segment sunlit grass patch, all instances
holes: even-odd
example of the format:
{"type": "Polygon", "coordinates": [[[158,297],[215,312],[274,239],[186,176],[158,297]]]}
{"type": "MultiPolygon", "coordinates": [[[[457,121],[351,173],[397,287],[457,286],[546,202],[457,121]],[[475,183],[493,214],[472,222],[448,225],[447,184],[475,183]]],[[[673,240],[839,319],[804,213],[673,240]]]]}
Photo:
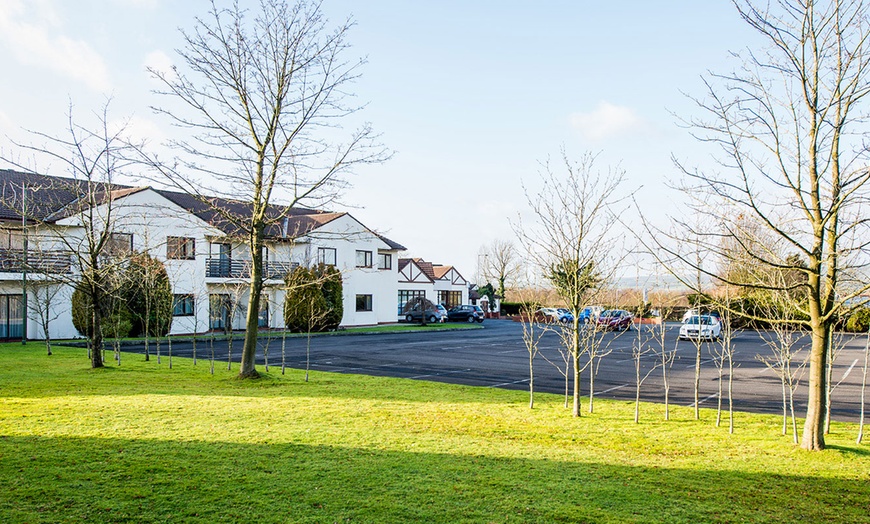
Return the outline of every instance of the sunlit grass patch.
{"type": "Polygon", "coordinates": [[[633,403],[597,400],[595,413],[571,419],[559,396],[538,394],[535,410],[528,409],[528,393],[409,380],[313,372],[307,384],[299,370],[272,371],[259,380],[241,381],[220,365],[213,377],[206,362],[175,358],[173,369],[126,354],[121,366],[91,371],[83,349],[59,348],[51,358],[42,354],[39,344],[0,346],[0,522],[163,522],[168,521],[349,522],[553,522],[870,521],[870,447],[854,445],[856,425],[837,423],[828,439],[831,449],[820,453],[802,452],[780,435],[779,417],[738,413],[736,434],[714,426],[715,412],[703,411],[701,421],[693,421],[691,408],[672,407],[671,421],[664,422],[661,405],[643,404],[640,424],[633,424],[633,403]]]}

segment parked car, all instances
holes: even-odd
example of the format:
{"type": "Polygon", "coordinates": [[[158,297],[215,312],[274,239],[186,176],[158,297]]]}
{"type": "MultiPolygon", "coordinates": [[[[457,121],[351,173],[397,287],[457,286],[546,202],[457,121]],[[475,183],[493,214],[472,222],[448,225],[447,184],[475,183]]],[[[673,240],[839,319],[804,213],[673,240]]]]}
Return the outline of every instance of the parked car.
{"type": "Polygon", "coordinates": [[[721,323],[716,317],[709,315],[697,315],[689,318],[680,328],[678,338],[681,340],[700,339],[716,340],[720,337],[721,331],[721,323]]]}
{"type": "Polygon", "coordinates": [[[447,319],[450,321],[462,321],[483,323],[485,316],[485,314],[479,306],[473,305],[460,305],[454,307],[447,311],[447,319]]]}
{"type": "Polygon", "coordinates": [[[721,322],[721,316],[720,312],[716,310],[712,310],[708,312],[703,311],[695,308],[687,309],[682,318],[682,323],[686,323],[689,319],[695,316],[702,315],[708,315],[714,317],[717,321],[721,322]]]}
{"type": "Polygon", "coordinates": [[[573,321],[573,315],[566,308],[541,308],[535,312],[536,320],[546,322],[556,322],[567,323],[573,321]]]}
{"type": "Polygon", "coordinates": [[[617,330],[626,331],[631,330],[633,317],[629,311],[614,309],[612,310],[606,310],[602,312],[597,321],[597,325],[599,329],[610,330],[617,330]]]}
{"type": "Polygon", "coordinates": [[[584,323],[593,320],[598,319],[601,314],[603,310],[600,306],[587,306],[580,312],[579,317],[580,321],[584,323]]]}
{"type": "Polygon", "coordinates": [[[441,304],[436,304],[436,308],[440,316],[439,321],[441,322],[445,322],[448,320],[448,316],[446,307],[441,304]]]}
{"type": "MultiPolygon", "coordinates": [[[[405,313],[405,320],[408,322],[420,322],[423,315],[420,309],[415,307],[415,308],[405,313]]],[[[432,323],[437,323],[442,321],[441,313],[436,309],[427,309],[425,316],[427,322],[432,323]]]]}
{"type": "Polygon", "coordinates": [[[688,309],[684,314],[681,321],[682,323],[686,323],[689,319],[700,314],[699,310],[697,309],[691,308],[693,309],[688,309]]]}

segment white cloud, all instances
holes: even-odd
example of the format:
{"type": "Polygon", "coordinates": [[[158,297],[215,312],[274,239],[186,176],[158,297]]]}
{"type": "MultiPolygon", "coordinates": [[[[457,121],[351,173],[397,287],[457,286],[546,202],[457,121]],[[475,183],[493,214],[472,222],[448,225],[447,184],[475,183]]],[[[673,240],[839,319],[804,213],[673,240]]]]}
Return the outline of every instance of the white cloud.
{"type": "Polygon", "coordinates": [[[29,5],[29,11],[19,0],[4,0],[0,6],[0,42],[4,43],[20,63],[45,67],[84,83],[94,90],[105,92],[111,89],[108,70],[101,56],[85,41],[71,38],[59,33],[58,27],[60,20],[49,3],[42,1],[29,5]],[[32,12],[32,20],[24,20],[32,12]]]}
{"type": "Polygon", "coordinates": [[[135,116],[129,118],[114,120],[110,122],[108,126],[110,133],[118,133],[124,138],[135,143],[144,142],[150,146],[157,146],[166,140],[166,135],[158,124],[152,120],[135,116]]]}
{"type": "Polygon", "coordinates": [[[143,67],[147,69],[149,68],[162,74],[169,80],[174,80],[178,77],[173,69],[172,70],[173,64],[172,59],[163,52],[159,50],[156,50],[149,53],[145,58],[143,65],[143,67]]]}
{"type": "Polygon", "coordinates": [[[593,111],[585,113],[573,113],[570,117],[571,126],[579,132],[585,138],[592,140],[600,140],[637,131],[642,127],[643,121],[631,108],[612,104],[606,101],[601,101],[593,111]]]}

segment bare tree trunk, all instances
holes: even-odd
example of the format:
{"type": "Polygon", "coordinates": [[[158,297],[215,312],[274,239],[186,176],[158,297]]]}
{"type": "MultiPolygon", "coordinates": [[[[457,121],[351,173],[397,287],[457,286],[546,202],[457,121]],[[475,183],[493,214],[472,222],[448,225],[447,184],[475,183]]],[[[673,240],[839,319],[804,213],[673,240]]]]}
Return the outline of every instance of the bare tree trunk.
{"type": "MultiPolygon", "coordinates": [[[[701,402],[700,398],[701,380],[701,344],[700,339],[695,346],[695,416],[695,420],[701,420],[701,402]]],[[[698,329],[699,335],[701,326],[699,324],[698,329]]]]}
{"type": "Polygon", "coordinates": [[[867,338],[865,343],[864,360],[862,370],[862,380],[860,398],[860,404],[859,427],[856,443],[861,445],[863,438],[863,433],[865,418],[865,398],[867,382],[868,368],[868,360],[870,360],[870,328],[868,328],[867,338]]]}
{"type": "Polygon", "coordinates": [[[825,326],[815,322],[812,331],[812,342],[810,360],[808,395],[808,405],[801,444],[802,448],[808,450],[821,450],[825,449],[824,430],[824,407],[826,403],[826,376],[825,372],[827,367],[827,339],[829,333],[825,326]]]}
{"type": "Polygon", "coordinates": [[[833,386],[833,372],[835,356],[833,338],[833,334],[829,334],[828,338],[826,351],[827,355],[826,370],[825,369],[827,391],[825,399],[824,430],[825,435],[829,434],[830,430],[832,395],[834,387],[833,386]]]}
{"type": "Polygon", "coordinates": [[[723,394],[723,385],[722,383],[724,374],[722,365],[718,365],[718,381],[717,402],[716,427],[720,427],[721,423],[721,419],[723,394]]]}
{"type": "Polygon", "coordinates": [[[167,333],[168,355],[168,365],[169,369],[172,369],[172,340],[171,333],[167,333]]]}
{"type": "Polygon", "coordinates": [[[281,357],[282,361],[281,368],[281,374],[284,375],[286,367],[286,325],[282,331],[281,352],[281,357]]]}
{"type": "Polygon", "coordinates": [[[210,349],[210,374],[214,376],[215,364],[215,357],[214,342],[215,338],[213,329],[210,329],[209,345],[210,349]]]}
{"type": "Polygon", "coordinates": [[[787,390],[786,381],[787,379],[785,369],[780,375],[781,380],[782,398],[782,434],[783,436],[787,435],[788,417],[788,396],[791,394],[787,390]]]}
{"type": "Polygon", "coordinates": [[[243,344],[239,375],[240,378],[255,378],[259,376],[255,366],[255,361],[257,345],[259,307],[262,295],[263,283],[263,226],[256,226],[251,233],[249,243],[251,254],[251,271],[247,312],[246,319],[246,332],[243,344]]]}
{"type": "Polygon", "coordinates": [[[529,402],[529,408],[532,409],[534,408],[534,371],[533,364],[534,354],[530,352],[529,357],[529,378],[530,376],[529,385],[529,395],[530,393],[529,402]]]}
{"type": "Polygon", "coordinates": [[[729,372],[728,377],[728,392],[729,414],[729,434],[734,434],[734,422],[733,399],[733,371],[734,367],[733,362],[733,352],[729,352],[728,359],[729,372]]]}

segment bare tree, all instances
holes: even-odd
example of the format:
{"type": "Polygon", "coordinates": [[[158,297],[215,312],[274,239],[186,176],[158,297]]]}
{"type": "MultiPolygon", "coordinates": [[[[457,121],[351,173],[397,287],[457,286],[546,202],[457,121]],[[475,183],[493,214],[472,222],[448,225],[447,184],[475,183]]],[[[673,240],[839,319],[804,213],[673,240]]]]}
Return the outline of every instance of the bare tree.
{"type": "Polygon", "coordinates": [[[794,409],[794,394],[799,384],[806,360],[800,360],[799,356],[804,348],[798,344],[801,334],[796,329],[797,325],[793,318],[793,309],[785,293],[773,293],[774,300],[768,307],[767,317],[781,320],[771,323],[771,330],[758,332],[771,351],[772,357],[757,357],[780,378],[782,394],[783,421],[782,434],[788,435],[788,424],[790,415],[792,434],[794,443],[798,444],[798,436],[796,420],[794,409]]]}
{"type": "MultiPolygon", "coordinates": [[[[717,369],[717,405],[716,426],[720,427],[721,421],[723,398],[723,388],[728,400],[729,433],[734,433],[733,389],[734,361],[735,348],[734,339],[736,334],[732,324],[730,310],[726,307],[720,320],[720,332],[717,343],[709,348],[712,360],[717,369]],[[727,373],[727,389],[723,384],[727,373]]],[[[726,296],[725,303],[730,301],[726,296]]]]}
{"type": "Polygon", "coordinates": [[[833,376],[834,366],[838,357],[844,348],[842,332],[837,332],[832,330],[828,342],[826,362],[826,382],[825,380],[827,391],[825,397],[825,413],[824,434],[826,435],[830,433],[831,413],[833,394],[836,388],[845,380],[846,376],[841,377],[835,384],[833,376]]]}
{"type": "Polygon", "coordinates": [[[263,286],[263,248],[268,229],[279,225],[293,207],[323,205],[334,200],[345,186],[343,175],[356,164],[384,161],[388,156],[367,124],[350,134],[342,144],[333,139],[339,135],[339,121],[359,110],[348,93],[363,61],[346,62],[347,38],[353,23],[349,20],[332,28],[324,16],[319,1],[299,0],[292,4],[282,0],[261,0],[256,10],[250,13],[235,3],[225,10],[212,3],[207,17],[197,18],[194,31],[182,33],[186,45],[178,52],[183,66],[169,71],[149,70],[165,88],[160,92],[181,107],[167,106],[156,110],[193,133],[189,140],[174,143],[182,155],[177,163],[149,162],[176,187],[211,205],[215,202],[206,196],[219,188],[248,204],[244,214],[236,214],[217,204],[212,210],[236,230],[249,249],[251,258],[245,338],[239,377],[256,377],[257,317],[263,286]],[[210,190],[203,191],[204,180],[210,190]],[[280,200],[286,205],[274,206],[280,200]]]}
{"type": "Polygon", "coordinates": [[[658,364],[662,371],[662,381],[664,400],[664,416],[665,420],[669,420],[670,409],[669,400],[670,381],[669,380],[669,372],[677,356],[678,341],[675,341],[672,349],[666,344],[667,326],[664,320],[667,316],[668,311],[664,307],[661,309],[662,317],[662,322],[655,328],[655,337],[657,345],[658,364]]]}
{"type": "MultiPolygon", "coordinates": [[[[850,298],[869,289],[866,282],[848,282],[853,269],[863,265],[870,232],[861,206],[866,202],[870,172],[865,166],[867,157],[862,134],[855,131],[867,115],[862,103],[870,90],[870,28],[867,3],[862,0],[821,0],[809,2],[761,2],[734,0],[740,16],[768,45],[761,51],[751,50],[744,54],[740,68],[729,74],[708,74],[706,98],[696,100],[707,116],[690,122],[698,138],[718,148],[721,172],[684,167],[687,195],[711,195],[734,211],[724,214],[715,205],[707,211],[718,226],[701,232],[706,247],[718,253],[722,237],[738,238],[739,217],[751,216],[769,233],[796,252],[800,263],[789,262],[746,244],[740,246],[757,265],[801,272],[806,278],[794,286],[805,294],[807,319],[801,322],[811,331],[808,404],[801,446],[809,450],[824,449],[827,350],[834,325],[850,298]]],[[[756,282],[731,277],[725,283],[745,287],[759,287],[756,282]]]]}
{"type": "Polygon", "coordinates": [[[558,173],[551,168],[549,162],[542,164],[541,189],[536,192],[526,191],[527,201],[533,213],[536,224],[531,226],[524,225],[521,217],[514,225],[514,229],[529,258],[557,291],[574,317],[568,328],[572,335],[565,338],[572,361],[574,386],[572,416],[580,416],[580,381],[582,348],[580,314],[595,293],[612,275],[618,249],[607,224],[612,220],[611,206],[618,202],[616,195],[624,177],[622,169],[609,169],[603,173],[595,167],[595,155],[585,154],[576,162],[571,160],[563,149],[561,156],[562,171],[558,173]]]}
{"type": "Polygon", "coordinates": [[[42,281],[32,283],[32,297],[27,304],[29,311],[38,318],[44,339],[47,355],[52,355],[51,344],[50,325],[61,315],[61,310],[57,307],[58,303],[59,295],[63,289],[63,282],[47,274],[42,281]]]}
{"type": "Polygon", "coordinates": [[[645,335],[642,325],[638,325],[636,331],[636,336],[632,343],[632,358],[635,369],[635,405],[634,422],[639,424],[640,414],[640,396],[642,384],[657,368],[660,362],[657,360],[649,367],[644,370],[642,366],[644,357],[651,355],[655,355],[655,349],[650,343],[655,336],[651,329],[645,335]]]}
{"type": "Polygon", "coordinates": [[[483,261],[481,265],[481,275],[486,282],[494,281],[497,285],[496,294],[501,297],[505,297],[506,289],[517,282],[522,275],[522,260],[519,252],[513,243],[507,240],[497,239],[480,248],[478,259],[483,261]]]}
{"type": "MultiPolygon", "coordinates": [[[[127,192],[113,183],[130,165],[131,146],[124,138],[126,130],[122,125],[116,132],[109,128],[108,103],[96,115],[96,125],[90,128],[76,121],[70,106],[66,131],[61,136],[31,131],[34,138],[45,142],[44,146],[14,143],[15,146],[60,164],[69,178],[51,178],[50,187],[38,188],[57,200],[28,210],[23,217],[26,221],[45,224],[45,231],[67,256],[71,257],[75,271],[52,273],[59,279],[82,290],[88,303],[89,327],[87,334],[90,360],[93,368],[104,367],[102,323],[107,313],[110,275],[121,271],[130,249],[124,247],[125,237],[115,235],[117,200],[127,192]],[[58,208],[47,217],[45,206],[58,208]]],[[[13,188],[3,194],[3,207],[19,208],[17,203],[27,195],[27,187],[22,187],[17,197],[13,188]]],[[[3,156],[3,160],[37,177],[37,173],[14,159],[3,156]]]]}
{"type": "Polygon", "coordinates": [[[529,409],[534,408],[534,360],[539,351],[539,345],[542,337],[546,331],[546,327],[538,323],[535,313],[540,307],[540,303],[535,300],[533,294],[527,297],[522,296],[520,310],[520,320],[523,330],[523,342],[529,354],[529,409]]]}

